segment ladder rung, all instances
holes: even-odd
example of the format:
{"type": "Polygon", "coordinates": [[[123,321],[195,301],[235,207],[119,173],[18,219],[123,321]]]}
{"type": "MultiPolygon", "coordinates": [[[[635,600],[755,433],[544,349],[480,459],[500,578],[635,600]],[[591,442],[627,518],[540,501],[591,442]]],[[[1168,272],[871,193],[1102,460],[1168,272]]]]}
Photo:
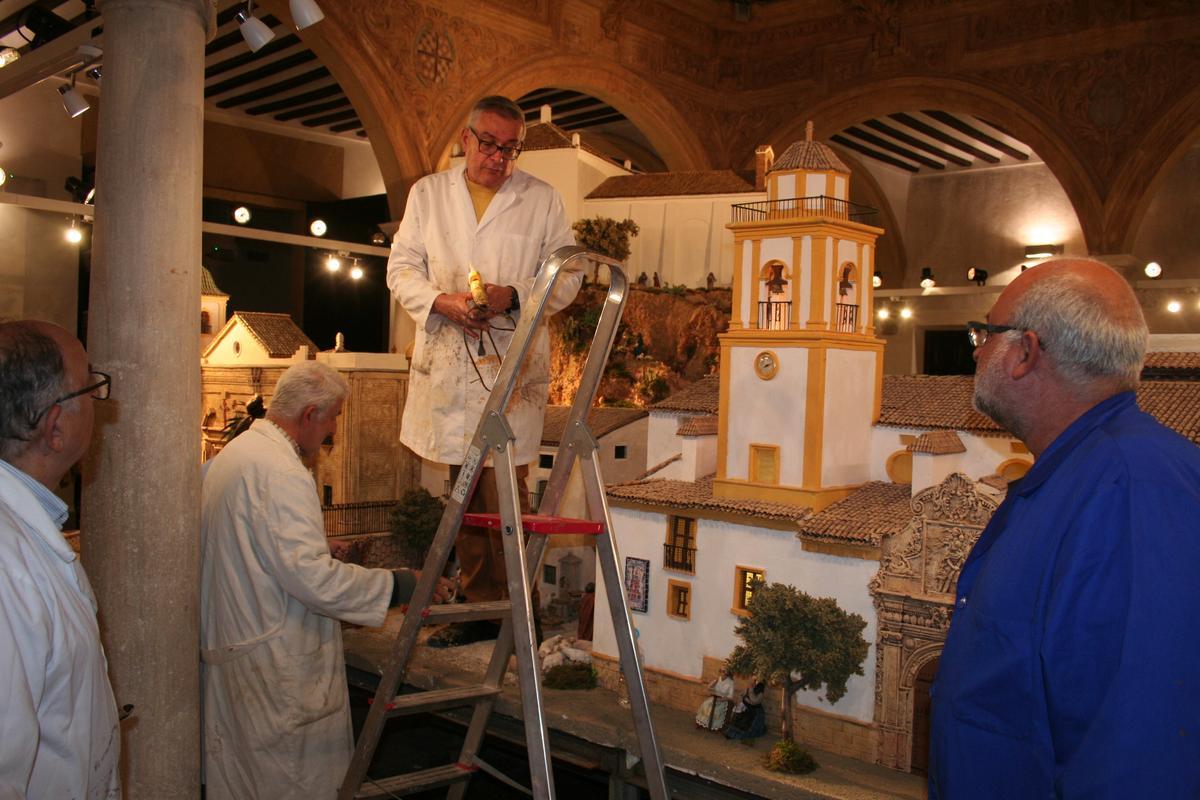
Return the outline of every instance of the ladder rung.
{"type": "Polygon", "coordinates": [[[356,800],[376,800],[433,789],[468,780],[476,768],[460,764],[449,764],[415,772],[398,775],[383,779],[366,781],[355,796],[356,800]]]}
{"type": "MultiPolygon", "coordinates": [[[[547,535],[561,535],[574,534],[597,535],[603,533],[603,523],[596,521],[538,515],[523,515],[521,519],[525,532],[547,535]]],[[[499,514],[468,513],[463,516],[463,525],[499,529],[504,525],[499,514]]]]}
{"type": "Polygon", "coordinates": [[[501,600],[476,603],[459,603],[431,606],[425,616],[424,624],[437,624],[483,620],[491,620],[508,618],[511,608],[511,603],[507,600],[501,600]]]}
{"type": "Polygon", "coordinates": [[[476,700],[497,696],[501,689],[478,685],[417,692],[395,696],[387,705],[387,716],[392,717],[473,704],[476,700]]]}

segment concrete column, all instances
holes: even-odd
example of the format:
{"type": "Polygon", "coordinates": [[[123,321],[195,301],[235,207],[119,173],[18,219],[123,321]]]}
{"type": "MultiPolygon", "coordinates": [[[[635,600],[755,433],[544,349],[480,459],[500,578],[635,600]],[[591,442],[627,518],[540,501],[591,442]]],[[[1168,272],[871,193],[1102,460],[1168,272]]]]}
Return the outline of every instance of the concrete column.
{"type": "Polygon", "coordinates": [[[199,554],[199,326],[204,52],[210,10],[204,0],[100,0],[104,29],[102,104],[99,122],[96,211],[87,344],[94,367],[112,374],[112,401],[97,406],[97,434],[84,477],[81,553],[98,598],[103,636],[117,703],[135,705],[134,716],[123,725],[123,778],[126,798],[197,798],[200,780],[198,634],[199,554]]]}

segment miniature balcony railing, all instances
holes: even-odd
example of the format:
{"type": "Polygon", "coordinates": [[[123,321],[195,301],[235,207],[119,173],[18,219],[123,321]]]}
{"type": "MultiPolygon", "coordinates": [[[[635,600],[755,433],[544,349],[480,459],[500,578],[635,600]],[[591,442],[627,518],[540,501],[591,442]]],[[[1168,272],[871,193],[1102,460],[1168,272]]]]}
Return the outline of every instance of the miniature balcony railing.
{"type": "Polygon", "coordinates": [[[841,332],[847,332],[852,333],[857,331],[857,316],[858,308],[855,304],[837,303],[835,309],[835,330],[841,332]]]}
{"type": "Polygon", "coordinates": [[[326,505],[322,506],[326,535],[331,536],[354,535],[368,533],[386,532],[391,530],[391,514],[398,504],[399,500],[385,500],[353,503],[326,505]]]}
{"type": "Polygon", "coordinates": [[[789,324],[791,303],[767,300],[758,302],[758,329],[763,330],[786,330],[789,324]]]}
{"type": "Polygon", "coordinates": [[[695,573],[695,560],[696,548],[690,548],[678,545],[664,544],[664,568],[683,571],[691,573],[695,573]]]}
{"type": "Polygon", "coordinates": [[[732,205],[731,221],[735,223],[774,220],[784,220],[814,217],[822,217],[868,224],[874,224],[878,214],[878,209],[837,198],[821,195],[732,205]]]}

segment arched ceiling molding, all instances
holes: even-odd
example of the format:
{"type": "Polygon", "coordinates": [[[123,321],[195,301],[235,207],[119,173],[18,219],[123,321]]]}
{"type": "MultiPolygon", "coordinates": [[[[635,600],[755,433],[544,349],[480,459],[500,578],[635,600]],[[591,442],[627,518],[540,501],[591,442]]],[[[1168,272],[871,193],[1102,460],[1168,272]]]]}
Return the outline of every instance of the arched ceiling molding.
{"type": "Polygon", "coordinates": [[[830,146],[851,171],[851,185],[865,185],[865,193],[880,211],[882,226],[886,230],[876,250],[888,250],[900,271],[900,275],[892,276],[902,282],[908,269],[907,253],[903,243],[902,228],[884,192],[874,177],[857,156],[846,149],[834,144],[830,146]]]}
{"type": "MultiPolygon", "coordinates": [[[[408,189],[416,180],[432,171],[432,164],[418,145],[422,137],[401,111],[407,106],[403,98],[397,96],[393,65],[378,63],[372,48],[364,47],[358,33],[342,24],[343,15],[328,13],[322,22],[297,33],[302,42],[316,54],[321,62],[333,75],[349,99],[367,134],[384,180],[392,220],[402,216],[408,189]]],[[[281,20],[291,20],[286,0],[259,0],[259,5],[281,20]]]]}
{"type": "Polygon", "coordinates": [[[1067,139],[1056,132],[1034,111],[1000,92],[961,80],[924,76],[892,79],[865,84],[826,98],[800,117],[790,120],[771,137],[777,150],[803,138],[805,122],[814,121],[815,137],[824,140],[841,130],[869,118],[916,109],[933,108],[970,113],[1000,124],[1016,138],[1031,147],[1057,178],[1073,206],[1090,252],[1103,253],[1104,227],[1102,195],[1084,163],[1067,139]]]}
{"type": "Polygon", "coordinates": [[[1119,171],[1105,200],[1104,213],[1104,228],[1107,234],[1107,253],[1131,254],[1140,225],[1162,183],[1171,170],[1200,139],[1200,85],[1173,105],[1149,127],[1139,146],[1131,148],[1131,154],[1119,171]]]}
{"type": "MultiPolygon", "coordinates": [[[[674,103],[655,86],[634,72],[617,65],[575,55],[552,55],[528,61],[506,73],[498,73],[491,84],[479,87],[478,95],[501,94],[515,99],[530,91],[547,86],[573,90],[589,94],[618,109],[643,133],[666,164],[669,171],[696,171],[712,169],[712,160],[696,137],[687,134],[694,127],[683,115],[674,103]]],[[[433,140],[442,144],[430,154],[430,162],[437,163],[444,158],[460,132],[462,123],[471,108],[469,103],[456,111],[433,140]]]]}

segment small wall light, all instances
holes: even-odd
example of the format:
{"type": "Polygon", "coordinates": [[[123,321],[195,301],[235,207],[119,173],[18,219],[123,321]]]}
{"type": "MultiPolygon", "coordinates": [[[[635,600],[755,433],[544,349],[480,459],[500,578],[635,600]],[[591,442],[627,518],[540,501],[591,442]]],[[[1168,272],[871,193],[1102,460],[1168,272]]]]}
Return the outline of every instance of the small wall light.
{"type": "Polygon", "coordinates": [[[82,242],[83,236],[82,232],[76,225],[76,221],[72,219],[70,227],[65,232],[65,238],[68,243],[76,245],[82,242]]]}
{"type": "Polygon", "coordinates": [[[1144,268],[1144,272],[1147,277],[1151,279],[1159,279],[1162,275],[1163,270],[1160,264],[1153,261],[1146,264],[1144,268]]]}
{"type": "Polygon", "coordinates": [[[246,225],[251,219],[251,212],[246,206],[240,206],[233,210],[233,219],[239,224],[246,225]]]}
{"type": "Polygon", "coordinates": [[[302,30],[324,19],[324,15],[321,9],[314,0],[290,0],[289,5],[292,18],[297,30],[302,30]]]}
{"type": "Polygon", "coordinates": [[[891,315],[890,310],[887,306],[882,306],[877,312],[877,317],[882,320],[889,319],[891,315]]]}
{"type": "Polygon", "coordinates": [[[326,257],[325,265],[328,271],[332,272],[336,272],[340,270],[342,264],[340,258],[333,254],[331,254],[326,257]]]}
{"type": "Polygon", "coordinates": [[[78,117],[90,109],[90,105],[75,89],[75,78],[73,74],[71,86],[59,86],[58,90],[62,96],[62,100],[64,108],[69,117],[74,118],[78,117]]]}
{"type": "Polygon", "coordinates": [[[1175,314],[1179,313],[1182,308],[1182,304],[1177,300],[1170,300],[1167,304],[1166,308],[1168,312],[1175,314]]]}
{"type": "Polygon", "coordinates": [[[912,318],[913,313],[910,307],[906,306],[901,309],[899,313],[901,318],[907,320],[912,318]]]}
{"type": "Polygon", "coordinates": [[[1061,255],[1064,251],[1064,244],[1052,244],[1030,245],[1024,248],[1024,258],[1045,258],[1056,255],[1061,255]]]}
{"type": "Polygon", "coordinates": [[[881,271],[875,271],[873,275],[872,283],[874,288],[880,288],[883,283],[883,279],[881,271]]]}
{"type": "Polygon", "coordinates": [[[976,267],[968,268],[967,275],[968,280],[972,281],[978,286],[982,286],[986,285],[988,275],[987,271],[976,267]]]}
{"type": "Polygon", "coordinates": [[[310,223],[310,231],[313,236],[320,237],[324,236],[327,231],[327,225],[323,219],[317,218],[310,223]]]}
{"type": "Polygon", "coordinates": [[[356,281],[361,279],[364,275],[364,270],[357,264],[357,260],[356,258],[354,265],[349,272],[351,279],[356,281]]]}
{"type": "Polygon", "coordinates": [[[252,0],[248,0],[245,11],[239,11],[236,15],[240,31],[250,50],[255,53],[274,38],[274,32],[264,22],[253,15],[252,8],[252,0]]]}
{"type": "Polygon", "coordinates": [[[934,287],[936,284],[931,267],[923,267],[921,273],[920,286],[924,289],[928,289],[934,287]]]}

